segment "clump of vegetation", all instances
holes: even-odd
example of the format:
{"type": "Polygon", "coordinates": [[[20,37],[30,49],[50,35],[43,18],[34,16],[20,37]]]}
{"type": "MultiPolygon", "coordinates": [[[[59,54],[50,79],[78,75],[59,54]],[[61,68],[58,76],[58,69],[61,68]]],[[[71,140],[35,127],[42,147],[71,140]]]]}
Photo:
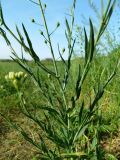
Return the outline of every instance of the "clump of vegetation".
{"type": "Polygon", "coordinates": [[[7,81],[11,81],[14,86],[16,90],[21,90],[19,89],[23,86],[22,85],[24,82],[27,76],[27,74],[25,74],[21,71],[17,72],[16,73],[14,72],[9,72],[9,74],[5,76],[5,78],[7,81]]]}
{"type": "MultiPolygon", "coordinates": [[[[98,159],[105,159],[105,152],[101,146],[101,129],[102,127],[101,114],[99,111],[99,100],[103,97],[106,87],[116,74],[118,63],[117,64],[112,72],[103,79],[104,70],[102,68],[97,77],[97,81],[92,81],[91,95],[86,98],[87,90],[84,90],[84,85],[87,85],[87,78],[94,63],[94,59],[97,51],[96,47],[108,24],[114,9],[115,4],[115,0],[113,2],[109,0],[106,8],[103,12],[100,26],[97,35],[95,35],[93,24],[91,19],[89,19],[89,23],[90,29],[88,34],[84,27],[84,52],[85,54],[82,63],[78,63],[76,76],[73,82],[71,73],[72,67],[72,55],[73,55],[76,42],[76,38],[74,38],[73,31],[75,17],[74,14],[76,6],[76,0],[73,0],[73,3],[71,11],[71,22],[66,17],[65,21],[66,25],[65,35],[68,43],[66,49],[60,49],[58,44],[58,50],[63,68],[65,72],[61,72],[55,57],[51,36],[54,32],[60,25],[59,22],[53,32],[50,34],[45,15],[46,5],[42,4],[41,0],[38,0],[38,3],[31,0],[31,2],[40,7],[44,25],[46,32],[41,31],[41,35],[44,39],[46,44],[49,46],[52,57],[53,67],[49,68],[44,64],[42,62],[37,54],[34,49],[30,38],[26,28],[23,23],[22,25],[24,36],[21,33],[18,27],[16,25],[16,30],[19,36],[16,36],[13,32],[7,25],[4,19],[2,8],[0,8],[1,22],[0,32],[3,37],[10,48],[13,54],[12,59],[22,67],[29,76],[30,76],[37,87],[37,92],[43,96],[43,105],[35,103],[29,103],[29,98],[26,98],[24,91],[20,89],[18,83],[19,79],[23,78],[25,75],[17,73],[18,74],[9,73],[9,77],[12,81],[17,80],[17,83],[13,83],[18,92],[21,104],[20,103],[20,108],[23,114],[30,119],[34,121],[34,123],[38,125],[44,134],[45,135],[41,135],[38,131],[38,136],[39,137],[35,138],[20,126],[16,125],[9,119],[2,115],[17,131],[21,133],[24,138],[39,150],[39,155],[40,159],[49,160],[54,159],[52,160],[58,159],[59,160],[68,159],[72,160],[77,159],[85,160],[86,159],[98,159]],[[29,53],[34,61],[34,68],[24,59],[22,54],[22,58],[18,56],[9,39],[5,31],[9,32],[21,46],[23,51],[29,53]],[[62,53],[68,52],[68,59],[66,60],[62,57],[62,53]],[[42,73],[41,75],[41,70],[44,71],[44,80],[42,73]],[[26,39],[27,43],[28,44],[23,40],[26,39]]],[[[35,24],[35,19],[31,21],[35,24]]]]}

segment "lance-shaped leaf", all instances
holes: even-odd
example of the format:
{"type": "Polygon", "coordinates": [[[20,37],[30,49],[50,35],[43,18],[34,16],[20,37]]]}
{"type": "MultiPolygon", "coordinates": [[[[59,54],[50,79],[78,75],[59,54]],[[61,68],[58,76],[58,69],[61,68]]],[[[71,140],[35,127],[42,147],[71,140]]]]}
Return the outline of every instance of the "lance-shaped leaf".
{"type": "Polygon", "coordinates": [[[85,28],[84,27],[84,32],[85,44],[85,65],[87,63],[88,59],[89,46],[87,35],[85,28]]]}
{"type": "Polygon", "coordinates": [[[40,143],[41,149],[43,152],[48,154],[49,153],[48,146],[47,147],[45,141],[42,137],[42,136],[39,135],[40,139],[40,143]]]}
{"type": "Polygon", "coordinates": [[[76,99],[78,99],[80,95],[81,90],[81,86],[79,86],[79,85],[81,78],[81,67],[79,63],[78,74],[76,85],[76,89],[75,87],[76,91],[76,99]]]}
{"type": "Polygon", "coordinates": [[[58,52],[62,61],[65,65],[66,66],[67,66],[66,62],[62,55],[60,51],[59,44],[58,45],[58,52]]]}
{"type": "Polygon", "coordinates": [[[83,100],[80,106],[79,117],[79,123],[81,123],[84,110],[84,102],[83,100]]]}
{"type": "Polygon", "coordinates": [[[100,86],[96,95],[95,98],[90,106],[90,111],[92,112],[99,99],[103,96],[104,90],[103,86],[100,86]]]}
{"type": "Polygon", "coordinates": [[[73,6],[75,10],[76,4],[76,0],[74,0],[73,2],[73,6]]]}
{"type": "Polygon", "coordinates": [[[70,51],[68,59],[68,71],[70,68],[71,64],[71,60],[74,49],[75,44],[76,40],[77,39],[74,39],[71,50],[70,51]]]}
{"type": "Polygon", "coordinates": [[[16,24],[16,30],[22,43],[23,43],[24,40],[22,34],[21,34],[19,29],[16,24]]]}
{"type": "Polygon", "coordinates": [[[69,37],[71,33],[71,32],[69,24],[67,19],[65,19],[66,26],[69,37]]]}
{"type": "Polygon", "coordinates": [[[7,36],[6,35],[5,31],[1,28],[0,29],[0,33],[2,37],[3,37],[7,44],[7,45],[11,45],[11,44],[7,36]]]}
{"type": "Polygon", "coordinates": [[[25,34],[27,40],[30,50],[30,54],[33,58],[35,61],[39,61],[39,58],[36,54],[33,48],[32,43],[30,39],[26,29],[24,25],[22,23],[23,30],[25,34]]]}
{"type": "MultiPolygon", "coordinates": [[[[17,27],[17,31],[19,35],[19,36],[22,41],[20,41],[20,43],[23,47],[25,50],[25,51],[29,52],[38,65],[39,66],[46,72],[50,74],[55,77],[56,77],[56,74],[43,65],[39,60],[39,58],[34,51],[32,47],[32,45],[31,40],[30,40],[27,32],[25,28],[24,27],[24,32],[25,34],[30,48],[26,47],[25,43],[23,41],[22,35],[21,34],[18,28],[17,27]]],[[[16,55],[18,54],[13,53],[16,58],[19,59],[19,63],[21,60],[21,63],[18,64],[22,64],[22,62],[21,59],[16,55]]],[[[12,59],[14,59],[13,57],[12,59]]]]}
{"type": "Polygon", "coordinates": [[[90,57],[90,63],[92,61],[95,48],[94,45],[94,30],[93,25],[91,19],[90,20],[90,33],[89,46],[89,55],[90,53],[89,57],[90,55],[89,59],[90,57]]]}
{"type": "Polygon", "coordinates": [[[1,0],[0,2],[0,25],[4,25],[5,23],[3,15],[3,13],[1,4],[1,0]]]}
{"type": "Polygon", "coordinates": [[[116,0],[114,0],[112,5],[109,9],[107,15],[106,13],[105,22],[106,26],[104,27],[106,28],[108,24],[114,9],[116,2],[116,0]]]}
{"type": "Polygon", "coordinates": [[[44,130],[46,132],[47,136],[47,138],[51,140],[56,144],[63,148],[67,147],[67,142],[65,138],[63,138],[62,133],[60,133],[59,129],[58,131],[54,128],[56,127],[49,117],[45,114],[46,120],[45,126],[46,124],[46,126],[44,130]]]}

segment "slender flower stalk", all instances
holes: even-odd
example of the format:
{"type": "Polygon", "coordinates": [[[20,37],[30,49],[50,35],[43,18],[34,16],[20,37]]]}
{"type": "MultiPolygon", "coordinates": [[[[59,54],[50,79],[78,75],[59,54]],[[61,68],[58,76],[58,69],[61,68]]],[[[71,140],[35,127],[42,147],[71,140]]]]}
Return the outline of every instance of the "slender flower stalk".
{"type": "Polygon", "coordinates": [[[41,1],[42,0],[38,0],[39,6],[40,6],[41,12],[43,19],[44,24],[46,31],[48,39],[48,40],[50,47],[51,52],[53,59],[54,66],[55,68],[56,75],[58,78],[58,71],[56,62],[54,53],[51,40],[50,35],[49,33],[47,24],[44,12],[43,7],[41,1]]]}

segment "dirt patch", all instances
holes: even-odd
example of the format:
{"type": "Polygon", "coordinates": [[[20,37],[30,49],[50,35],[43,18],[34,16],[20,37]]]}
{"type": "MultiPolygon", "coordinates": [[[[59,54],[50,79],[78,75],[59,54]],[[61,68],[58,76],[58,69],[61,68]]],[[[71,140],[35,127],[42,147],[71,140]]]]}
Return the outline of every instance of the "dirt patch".
{"type": "MultiPolygon", "coordinates": [[[[1,160],[32,160],[33,157],[38,157],[38,150],[29,143],[24,140],[22,136],[8,125],[2,117],[0,120],[0,159],[1,160]]],[[[14,122],[19,123],[21,127],[25,129],[33,138],[38,139],[37,135],[35,134],[36,132],[42,135],[42,131],[30,120],[18,112],[19,113],[13,113],[9,116],[13,119],[14,122]],[[15,116],[16,115],[18,116],[15,116]]],[[[112,139],[108,138],[104,139],[104,140],[102,143],[102,145],[108,153],[111,153],[115,155],[118,159],[119,160],[120,158],[120,131],[119,134],[113,137],[112,139]]],[[[48,144],[51,145],[51,144],[52,143],[48,144]]]]}
{"type": "MultiPolygon", "coordinates": [[[[37,153],[36,148],[33,147],[30,143],[26,142],[20,134],[15,130],[8,126],[4,119],[1,119],[0,122],[0,154],[0,160],[31,160],[37,153]]],[[[31,128],[33,124],[31,122],[31,125],[29,124],[30,122],[28,119],[21,114],[20,114],[13,120],[19,122],[21,126],[25,128],[27,131],[29,127],[29,131],[30,130],[30,126],[31,128]]],[[[13,116],[12,114],[11,117],[13,116]]]]}

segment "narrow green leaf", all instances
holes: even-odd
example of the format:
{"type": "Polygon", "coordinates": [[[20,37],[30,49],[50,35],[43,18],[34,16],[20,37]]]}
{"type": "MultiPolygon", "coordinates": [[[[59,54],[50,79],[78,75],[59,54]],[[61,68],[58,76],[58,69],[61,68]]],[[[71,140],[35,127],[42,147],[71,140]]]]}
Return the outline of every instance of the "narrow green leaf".
{"type": "Polygon", "coordinates": [[[76,39],[74,39],[70,53],[68,59],[68,71],[70,69],[71,63],[71,58],[74,50],[74,46],[76,41],[76,39]]]}
{"type": "Polygon", "coordinates": [[[81,90],[81,86],[80,88],[79,85],[81,78],[81,67],[79,63],[78,74],[76,85],[76,89],[75,87],[76,91],[76,99],[78,99],[80,95],[81,90]]]}
{"type": "Polygon", "coordinates": [[[40,138],[40,143],[41,149],[44,153],[48,153],[49,152],[48,147],[47,145],[46,147],[46,144],[43,138],[41,137],[43,136],[39,136],[40,138]]]}
{"type": "Polygon", "coordinates": [[[69,24],[67,19],[65,19],[66,26],[69,37],[71,33],[69,24]]]}
{"type": "Polygon", "coordinates": [[[85,43],[85,65],[87,62],[88,58],[88,54],[89,50],[88,49],[89,47],[87,35],[85,28],[84,27],[84,31],[85,43]]]}
{"type": "Polygon", "coordinates": [[[22,34],[21,34],[19,29],[16,24],[16,30],[22,43],[23,43],[24,40],[22,34]]]}
{"type": "Polygon", "coordinates": [[[90,55],[90,61],[92,61],[95,48],[94,47],[94,30],[93,25],[91,19],[90,20],[90,38],[89,43],[90,51],[89,49],[90,55]]]}
{"type": "Polygon", "coordinates": [[[39,57],[38,57],[33,49],[31,40],[30,39],[26,29],[25,28],[25,27],[22,23],[23,30],[25,34],[28,44],[29,45],[31,54],[30,54],[33,58],[35,61],[39,61],[39,57]]]}
{"type": "Polygon", "coordinates": [[[11,44],[9,40],[6,35],[5,31],[1,28],[0,29],[0,34],[4,39],[7,45],[11,45],[11,44]]]}
{"type": "Polygon", "coordinates": [[[81,123],[82,119],[82,117],[84,110],[83,111],[84,107],[84,102],[83,100],[80,107],[79,116],[79,123],[81,123]]]}
{"type": "Polygon", "coordinates": [[[5,25],[5,21],[4,20],[2,8],[1,4],[1,0],[0,2],[0,25],[5,25]]]}
{"type": "Polygon", "coordinates": [[[58,52],[62,61],[65,65],[66,66],[67,66],[66,62],[63,57],[60,51],[59,44],[58,46],[58,52]]]}
{"type": "Polygon", "coordinates": [[[43,106],[36,106],[36,108],[39,108],[41,110],[45,110],[51,113],[51,112],[55,114],[59,115],[59,112],[53,108],[52,108],[45,106],[41,107],[43,106]]]}
{"type": "Polygon", "coordinates": [[[108,12],[105,19],[106,27],[108,24],[114,9],[116,2],[116,0],[114,0],[113,3],[108,12]]]}

